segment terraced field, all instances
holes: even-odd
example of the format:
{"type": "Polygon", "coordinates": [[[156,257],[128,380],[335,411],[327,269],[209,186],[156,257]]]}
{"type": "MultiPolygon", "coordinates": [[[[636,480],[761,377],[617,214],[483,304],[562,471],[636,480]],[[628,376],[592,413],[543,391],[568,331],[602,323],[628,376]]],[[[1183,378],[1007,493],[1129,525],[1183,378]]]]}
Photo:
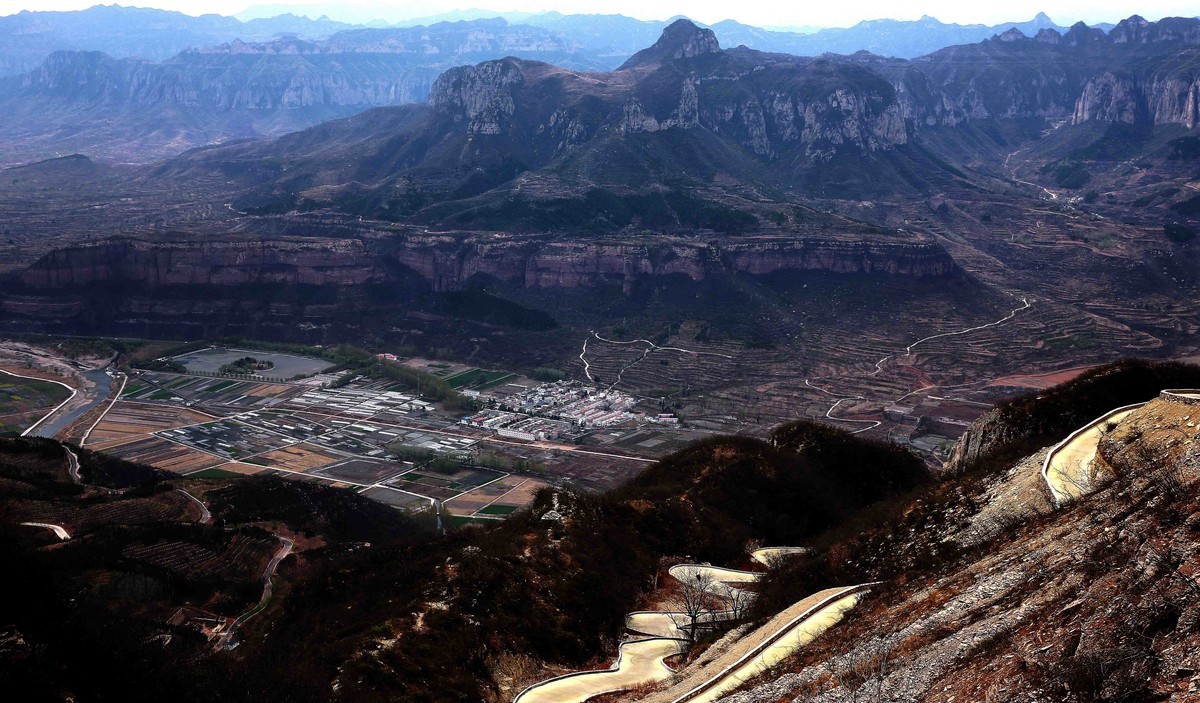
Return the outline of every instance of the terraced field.
{"type": "Polygon", "coordinates": [[[128,544],[122,551],[123,557],[169,571],[188,578],[208,578],[237,579],[254,578],[261,572],[275,550],[276,542],[272,539],[250,537],[235,533],[222,548],[215,549],[201,544],[183,541],[166,541],[149,544],[128,544]]]}
{"type": "Polygon", "coordinates": [[[35,521],[62,525],[74,535],[109,525],[141,525],[175,521],[190,521],[193,514],[190,499],[177,493],[169,492],[150,497],[140,498],[124,498],[117,500],[101,500],[89,503],[38,501],[21,501],[12,505],[13,515],[23,521],[35,521]]]}

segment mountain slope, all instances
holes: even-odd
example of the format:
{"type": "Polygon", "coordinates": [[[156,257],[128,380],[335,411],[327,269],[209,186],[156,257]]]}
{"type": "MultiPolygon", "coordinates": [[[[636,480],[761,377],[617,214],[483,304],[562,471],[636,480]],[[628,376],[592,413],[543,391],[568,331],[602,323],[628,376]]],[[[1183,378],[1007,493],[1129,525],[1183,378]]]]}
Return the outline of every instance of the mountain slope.
{"type": "MultiPolygon", "coordinates": [[[[864,55],[810,59],[743,49],[721,50],[713,32],[681,19],[667,28],[658,41],[609,73],[584,73],[512,58],[448,70],[431,88],[429,105],[415,110],[403,130],[374,125],[395,124],[398,118],[380,113],[276,141],[192,154],[168,167],[174,171],[204,164],[287,163],[287,179],[244,180],[254,191],[238,201],[243,208],[264,211],[340,207],[364,215],[459,227],[551,227],[562,204],[596,188],[621,198],[629,189],[656,188],[697,192],[730,209],[773,218],[745,201],[796,197],[877,198],[954,188],[1006,188],[997,181],[1010,178],[996,163],[1016,143],[1031,144],[1039,128],[1070,122],[1055,138],[1142,115],[1149,128],[1195,127],[1196,47],[1200,40],[1200,20],[1171,20],[1150,24],[1136,17],[1121,23],[1108,36],[1080,25],[1062,35],[1048,28],[1032,40],[1015,31],[982,43],[946,49],[910,62],[864,55]],[[1115,70],[1137,86],[1124,91],[1099,89],[1115,70]]],[[[595,218],[612,220],[594,207],[578,203],[595,218]]],[[[635,205],[634,222],[648,217],[635,205]]],[[[1051,151],[1041,163],[1064,156],[1051,151]]]]}
{"type": "MultiPolygon", "coordinates": [[[[905,450],[827,430],[805,448],[778,448],[750,438],[720,437],[692,445],[647,470],[634,484],[607,495],[581,495],[566,490],[546,491],[531,509],[491,528],[430,535],[384,507],[364,508],[355,494],[276,479],[157,479],[142,491],[178,496],[162,486],[186,486],[210,505],[214,517],[230,525],[266,524],[283,534],[310,532],[320,537],[284,571],[278,601],[239,649],[203,656],[208,643],[196,632],[164,623],[165,617],[144,616],[105,631],[98,627],[121,602],[117,596],[97,591],[64,619],[47,621],[29,610],[17,618],[15,607],[4,611],[8,636],[28,645],[15,651],[27,664],[10,676],[40,691],[63,685],[81,695],[159,701],[165,693],[184,701],[207,695],[234,700],[328,701],[331,696],[364,702],[402,699],[416,703],[452,700],[502,701],[552,667],[585,663],[619,631],[622,613],[637,606],[662,559],[688,553],[706,560],[739,559],[747,540],[795,540],[811,535],[880,499],[930,480],[922,462],[905,450]],[[179,661],[179,667],[155,666],[132,678],[123,673],[169,660],[179,661]],[[167,652],[153,636],[165,633],[176,637],[167,652]],[[79,625],[75,642],[63,639],[67,624],[79,625]],[[858,472],[841,471],[845,460],[862,462],[858,472]],[[107,645],[86,657],[87,644],[107,645]],[[284,675],[292,667],[305,672],[296,678],[284,675]],[[561,517],[542,520],[553,508],[561,517]],[[96,676],[103,668],[120,675],[96,676]]],[[[13,522],[49,499],[68,506],[82,501],[71,495],[45,496],[64,487],[45,476],[35,494],[16,473],[10,444],[0,443],[0,489],[17,504],[18,513],[0,515],[6,556],[22,566],[21,593],[53,575],[62,583],[77,583],[89,577],[88,567],[113,572],[129,566],[103,552],[103,539],[82,535],[72,554],[88,555],[87,567],[77,565],[13,522]]],[[[67,596],[48,589],[29,601],[51,609],[67,596]]],[[[6,649],[0,653],[0,676],[13,664],[6,649]]]]}

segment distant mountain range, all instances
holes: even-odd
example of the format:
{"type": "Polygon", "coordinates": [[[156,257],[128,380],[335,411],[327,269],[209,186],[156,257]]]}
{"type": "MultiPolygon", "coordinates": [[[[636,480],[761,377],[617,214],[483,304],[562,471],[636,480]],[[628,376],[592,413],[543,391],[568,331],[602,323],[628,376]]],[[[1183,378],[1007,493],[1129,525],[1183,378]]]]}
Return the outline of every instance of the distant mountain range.
{"type": "MultiPolygon", "coordinates": [[[[313,19],[314,6],[276,5],[252,8],[238,18],[210,14],[197,17],[161,10],[98,5],[78,12],[25,12],[0,18],[0,77],[32,70],[53,52],[65,50],[100,51],[116,58],[167,59],[182,51],[233,42],[265,42],[287,35],[316,40],[347,29],[387,27],[379,18],[358,14],[336,14],[340,6],[320,7],[330,14],[313,19]],[[350,21],[337,21],[329,17],[344,17],[350,21]]],[[[760,50],[805,55],[867,51],[881,55],[910,58],[950,45],[976,42],[1015,27],[1030,36],[1043,28],[1061,29],[1041,13],[1029,22],[1010,22],[992,26],[946,24],[927,16],[915,21],[872,20],[847,28],[824,29],[807,34],[763,29],[728,20],[711,25],[720,42],[729,48],[741,45],[760,50]]],[[[559,13],[504,13],[470,10],[424,18],[395,21],[392,26],[405,27],[502,18],[509,23],[553,30],[612,67],[639,49],[653,42],[672,20],[644,21],[618,15],[566,15],[559,13]]]]}
{"type": "MultiPolygon", "coordinates": [[[[123,161],[146,161],[176,154],[187,148],[241,138],[278,135],[376,106],[422,102],[440,72],[455,66],[511,56],[583,71],[609,71],[658,38],[667,24],[611,15],[526,14],[404,27],[366,27],[290,14],[242,20],[215,15],[196,17],[156,10],[99,6],[81,12],[25,12],[0,19],[0,74],[19,72],[0,81],[0,108],[9,118],[0,128],[1,163],[12,164],[76,152],[123,161]]],[[[1043,14],[1031,21],[991,27],[950,25],[928,18],[915,22],[877,21],[807,35],[765,30],[726,20],[710,28],[721,45],[797,55],[868,52],[908,56],[963,42],[973,42],[1014,28],[1031,37],[1043,28],[1060,30],[1043,14]]]]}
{"type": "Polygon", "coordinates": [[[380,109],[278,139],[194,152],[166,165],[162,174],[214,171],[239,180],[238,208],[263,212],[332,208],[367,216],[462,229],[617,230],[640,221],[652,228],[707,213],[704,228],[739,230],[787,217],[758,207],[762,197],[874,198],[927,193],[945,187],[994,187],[1008,178],[997,162],[1023,144],[1036,145],[1044,128],[1067,125],[1052,142],[1059,151],[1045,155],[1070,188],[1081,185],[1081,152],[1095,159],[1136,157],[1139,148],[1163,149],[1151,136],[1181,137],[1200,126],[1200,20],[1176,19],[1150,23],[1135,15],[1106,33],[1080,24],[1063,33],[1043,28],[1032,39],[1015,30],[978,44],[948,48],[911,61],[862,54],[811,58],[720,47],[713,31],[681,19],[666,28],[658,41],[609,73],[585,73],[512,57],[448,70],[433,84],[428,105],[380,109]],[[1105,133],[1111,126],[1142,132],[1129,146],[1130,132],[1105,133]],[[663,188],[666,205],[646,196],[663,188]]]}
{"type": "MultiPolygon", "coordinates": [[[[788,31],[774,31],[727,20],[710,25],[695,24],[712,29],[721,45],[730,48],[742,46],[762,51],[785,53],[802,56],[814,56],[828,53],[851,54],[862,50],[888,57],[913,58],[950,45],[974,43],[1015,28],[1030,36],[1045,27],[1066,31],[1042,12],[1028,22],[1009,22],[991,26],[946,24],[931,17],[923,17],[916,21],[882,20],[864,21],[852,27],[819,29],[807,34],[788,31]]],[[[540,14],[503,15],[508,21],[553,29],[577,41],[587,50],[605,56],[627,56],[653,42],[669,24],[680,17],[662,21],[643,21],[619,15],[567,15],[551,12],[540,14]]]]}
{"type": "Polygon", "coordinates": [[[513,26],[497,19],[410,28],[345,30],[323,39],[283,38],[261,43],[234,42],[182,52],[161,62],[129,58],[117,59],[100,52],[55,52],[32,72],[0,79],[0,110],[8,116],[0,131],[0,143],[8,164],[64,153],[81,152],[122,161],[143,161],[173,155],[187,148],[232,139],[281,134],[376,106],[424,102],[435,78],[447,68],[516,54],[581,70],[598,70],[604,67],[558,33],[530,26],[513,26]]]}
{"type": "Polygon", "coordinates": [[[209,46],[239,39],[246,41],[266,41],[285,34],[314,38],[326,36],[354,26],[328,20],[314,20],[298,15],[284,15],[244,22],[231,17],[211,14],[195,17],[176,12],[130,7],[98,5],[86,10],[71,12],[26,12],[0,17],[0,76],[22,73],[37,68],[52,52],[68,50],[100,51],[117,58],[134,57],[150,60],[166,59],[188,48],[209,46]]]}

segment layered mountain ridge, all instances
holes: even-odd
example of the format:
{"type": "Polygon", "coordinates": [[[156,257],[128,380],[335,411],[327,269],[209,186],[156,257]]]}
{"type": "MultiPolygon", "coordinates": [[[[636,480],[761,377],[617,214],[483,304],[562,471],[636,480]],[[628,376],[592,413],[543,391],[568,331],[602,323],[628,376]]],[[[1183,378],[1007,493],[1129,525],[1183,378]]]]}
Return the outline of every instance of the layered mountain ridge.
{"type": "Polygon", "coordinates": [[[377,106],[423,102],[439,72],[452,66],[515,54],[586,68],[597,66],[577,53],[577,45],[549,30],[509,25],[501,20],[400,29],[365,29],[339,32],[323,40],[288,37],[253,44],[239,40],[207,48],[187,50],[161,62],[135,58],[117,59],[98,51],[63,51],[52,53],[36,70],[0,79],[0,105],[11,117],[0,136],[9,164],[65,150],[85,152],[120,161],[144,161],[173,155],[189,147],[241,138],[277,135],[377,106]]]}
{"type": "Polygon", "coordinates": [[[272,210],[334,206],[364,215],[464,227],[502,228],[531,220],[521,202],[578,197],[589,187],[617,191],[670,181],[736,210],[777,218],[746,202],[746,190],[848,198],[927,192],[935,182],[958,182],[995,187],[994,178],[1008,176],[985,162],[1010,152],[1035,120],[1044,126],[1131,123],[1149,127],[1195,127],[1200,93],[1200,20],[1171,19],[1152,24],[1133,16],[1106,34],[1079,24],[1064,34],[1046,28],[1034,39],[1012,32],[979,44],[946,49],[910,62],[863,54],[807,58],[720,47],[712,31],[680,19],[659,40],[611,73],[585,73],[512,57],[448,70],[431,86],[428,106],[377,111],[278,140],[199,152],[172,162],[167,171],[218,167],[230,173],[249,168],[251,193],[238,201],[243,208],[272,210]],[[287,163],[287,176],[272,175],[273,166],[287,163]]]}

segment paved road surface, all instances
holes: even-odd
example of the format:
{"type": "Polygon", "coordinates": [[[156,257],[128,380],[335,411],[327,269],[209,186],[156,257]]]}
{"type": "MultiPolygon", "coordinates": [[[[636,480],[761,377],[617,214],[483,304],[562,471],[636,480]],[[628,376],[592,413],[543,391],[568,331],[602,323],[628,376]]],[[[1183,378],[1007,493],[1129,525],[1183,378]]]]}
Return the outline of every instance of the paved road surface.
{"type": "Polygon", "coordinates": [[[277,536],[283,544],[264,570],[263,577],[264,589],[258,603],[237,617],[234,621],[217,639],[215,649],[220,650],[230,648],[230,643],[237,630],[247,621],[263,610],[269,602],[273,593],[273,583],[272,579],[279,565],[290,553],[294,545],[293,541],[287,538],[277,536]]]}
{"type": "Polygon", "coordinates": [[[47,523],[35,522],[22,522],[21,525],[25,526],[38,527],[52,530],[61,541],[65,541],[71,538],[66,529],[59,525],[47,523]]]}
{"type": "Polygon", "coordinates": [[[809,549],[802,547],[770,547],[754,550],[751,554],[751,558],[769,568],[773,567],[776,561],[781,558],[789,555],[802,554],[807,553],[809,549]]]}
{"type": "Polygon", "coordinates": [[[209,510],[205,504],[187,491],[182,489],[176,489],[176,491],[184,495],[196,504],[199,508],[201,512],[201,517],[199,522],[203,524],[207,524],[212,522],[212,516],[209,510]]]}
{"type": "Polygon", "coordinates": [[[1043,476],[1052,494],[1055,505],[1061,505],[1087,494],[1091,489],[1091,465],[1096,455],[1098,444],[1102,436],[1104,427],[1110,423],[1118,423],[1141,404],[1130,407],[1118,408],[1093,421],[1074,433],[1049,452],[1043,467],[1043,476]]]}
{"type": "Polygon", "coordinates": [[[674,703],[713,703],[781,662],[841,620],[847,610],[853,607],[861,595],[861,587],[854,586],[833,590],[816,605],[785,626],[780,631],[724,672],[693,690],[675,699],[674,703]]]}
{"type": "Polygon", "coordinates": [[[582,672],[549,680],[525,691],[516,698],[514,703],[580,703],[601,694],[631,689],[644,684],[668,679],[674,672],[666,666],[663,660],[679,652],[683,643],[679,640],[666,638],[651,638],[622,644],[618,660],[612,669],[593,672],[582,672]]]}
{"type": "MultiPolygon", "coordinates": [[[[667,611],[639,611],[627,615],[626,630],[648,637],[621,644],[617,662],[608,670],[579,672],[543,681],[528,688],[514,699],[514,703],[582,703],[594,697],[666,680],[675,674],[663,661],[674,654],[681,652],[686,640],[678,625],[688,620],[682,613],[667,611]]],[[[826,590],[812,597],[817,601],[773,632],[756,631],[757,643],[725,669],[710,677],[678,700],[689,700],[708,691],[727,692],[738,683],[725,684],[737,676],[749,677],[790,655],[840,619],[845,610],[854,605],[862,586],[826,590]]],[[[668,574],[685,584],[699,575],[714,585],[717,594],[727,596],[738,590],[737,585],[753,583],[762,577],[761,573],[695,564],[680,564],[671,568],[668,574]]],[[[758,550],[752,556],[766,564],[779,555],[800,552],[802,548],[781,547],[758,550]]],[[[727,610],[709,614],[709,619],[721,619],[730,615],[727,610]]]]}

